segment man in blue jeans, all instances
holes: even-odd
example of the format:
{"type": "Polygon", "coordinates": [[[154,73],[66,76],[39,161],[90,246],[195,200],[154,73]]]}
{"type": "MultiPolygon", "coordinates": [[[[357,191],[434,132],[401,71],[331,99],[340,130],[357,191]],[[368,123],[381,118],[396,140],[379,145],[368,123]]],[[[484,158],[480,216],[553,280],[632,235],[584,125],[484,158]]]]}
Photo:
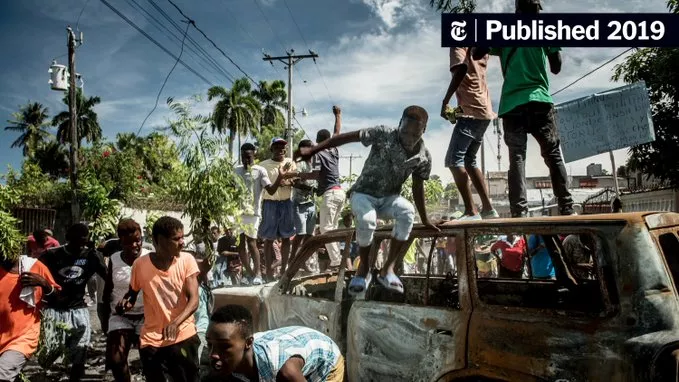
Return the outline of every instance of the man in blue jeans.
{"type": "Polygon", "coordinates": [[[394,272],[394,267],[400,254],[405,254],[409,237],[414,221],[414,209],[412,204],[400,195],[403,184],[412,175],[412,189],[414,198],[422,223],[426,226],[438,231],[437,227],[429,221],[426,212],[424,196],[424,181],[429,178],[431,170],[431,156],[422,139],[428,119],[427,111],[418,106],[409,106],[404,111],[397,129],[380,126],[337,135],[313,147],[301,148],[295,153],[295,157],[307,158],[322,150],[360,141],[364,146],[371,146],[371,150],[359,177],[349,193],[356,226],[356,236],[359,247],[360,265],[348,288],[350,294],[354,295],[364,292],[370,283],[370,270],[369,255],[378,218],[394,220],[394,225],[389,255],[378,277],[378,282],[388,289],[403,294],[403,285],[394,272]]]}
{"type": "MultiPolygon", "coordinates": [[[[540,146],[542,157],[549,170],[553,189],[561,215],[574,215],[573,200],[567,184],[567,174],[560,150],[560,141],[555,123],[553,101],[549,91],[549,79],[546,67],[548,61],[552,73],[559,74],[561,66],[560,48],[526,47],[515,47],[511,48],[473,48],[473,60],[480,60],[488,53],[499,56],[504,79],[498,115],[503,119],[504,139],[508,147],[510,167],[508,174],[509,198],[512,217],[527,217],[528,209],[526,194],[525,167],[527,144],[527,134],[532,134],[540,146]]],[[[539,0],[516,0],[516,13],[538,14],[542,8],[539,0]]]]}
{"type": "Polygon", "coordinates": [[[450,97],[455,93],[458,105],[461,111],[456,117],[456,122],[444,163],[451,171],[465,206],[464,216],[458,220],[478,220],[499,217],[498,212],[492,208],[483,174],[477,165],[476,158],[479,149],[483,143],[484,134],[495,115],[493,111],[486,77],[487,55],[480,60],[473,60],[471,56],[471,48],[457,47],[450,49],[450,69],[452,78],[442,104],[441,117],[448,119],[450,97]],[[470,183],[470,178],[482,202],[482,210],[480,215],[473,201],[470,183]]]}

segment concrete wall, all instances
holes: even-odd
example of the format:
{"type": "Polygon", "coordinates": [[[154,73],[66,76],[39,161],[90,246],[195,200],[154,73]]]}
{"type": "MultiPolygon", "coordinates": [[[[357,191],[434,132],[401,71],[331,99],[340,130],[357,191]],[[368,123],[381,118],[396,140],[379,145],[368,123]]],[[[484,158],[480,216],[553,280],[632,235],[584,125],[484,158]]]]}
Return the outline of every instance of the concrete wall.
{"type": "Polygon", "coordinates": [[[670,189],[665,190],[650,191],[631,194],[625,194],[621,195],[622,207],[624,212],[647,211],[656,211],[679,212],[679,192],[670,189]]]}

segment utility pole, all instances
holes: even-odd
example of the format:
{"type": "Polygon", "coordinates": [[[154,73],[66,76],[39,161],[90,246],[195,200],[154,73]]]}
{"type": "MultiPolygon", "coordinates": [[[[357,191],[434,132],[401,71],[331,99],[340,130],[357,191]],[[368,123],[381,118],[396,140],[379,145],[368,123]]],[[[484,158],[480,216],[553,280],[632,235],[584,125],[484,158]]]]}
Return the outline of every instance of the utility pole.
{"type": "Polygon", "coordinates": [[[358,158],[362,158],[362,156],[358,155],[351,153],[353,154],[340,156],[340,158],[348,158],[350,163],[349,166],[349,170],[350,186],[352,186],[352,183],[351,178],[353,175],[353,159],[358,158]]]}
{"type": "Polygon", "coordinates": [[[502,135],[499,124],[499,118],[497,118],[493,120],[493,124],[495,129],[495,133],[497,136],[497,148],[498,172],[502,171],[501,170],[501,137],[502,135]]]}
{"type": "Polygon", "coordinates": [[[292,149],[293,145],[292,114],[292,110],[293,106],[292,101],[292,78],[293,68],[296,63],[305,58],[312,58],[314,61],[319,55],[309,49],[309,54],[305,55],[294,55],[294,48],[289,51],[286,56],[281,56],[273,57],[265,53],[263,60],[268,61],[273,65],[274,60],[282,62],[287,66],[288,74],[288,105],[287,112],[288,116],[287,125],[286,139],[290,148],[288,151],[290,158],[292,159],[294,150],[292,149]]]}
{"type": "Polygon", "coordinates": [[[71,213],[72,225],[80,221],[80,212],[77,189],[78,185],[78,169],[77,158],[78,146],[77,127],[76,82],[75,59],[76,37],[70,26],[67,27],[68,37],[68,44],[69,78],[69,104],[70,124],[69,128],[70,132],[70,169],[71,193],[72,197],[71,204],[71,213]]]}

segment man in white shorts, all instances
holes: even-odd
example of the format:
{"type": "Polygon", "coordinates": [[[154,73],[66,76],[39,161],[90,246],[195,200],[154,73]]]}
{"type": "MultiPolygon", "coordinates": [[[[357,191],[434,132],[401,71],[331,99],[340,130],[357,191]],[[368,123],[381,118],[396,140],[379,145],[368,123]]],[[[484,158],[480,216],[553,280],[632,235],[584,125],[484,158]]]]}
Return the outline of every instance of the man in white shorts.
{"type": "Polygon", "coordinates": [[[106,357],[106,368],[111,370],[116,382],[131,382],[131,375],[127,361],[130,350],[133,344],[139,345],[139,338],[144,321],[144,311],[142,295],[139,296],[134,307],[129,311],[123,314],[115,311],[117,302],[123,299],[129,289],[132,265],[137,258],[147,255],[148,251],[142,247],[142,231],[138,223],[131,219],[124,219],[119,222],[117,229],[118,236],[122,247],[122,251],[115,252],[110,258],[107,277],[102,300],[111,305],[112,314],[109,318],[106,357]]]}
{"type": "Polygon", "coordinates": [[[255,164],[256,147],[250,143],[246,143],[241,146],[241,159],[242,165],[237,166],[234,170],[242,179],[248,192],[242,198],[243,215],[241,217],[241,225],[238,231],[240,235],[239,250],[241,260],[253,285],[259,285],[263,284],[261,272],[261,260],[259,251],[257,247],[257,234],[261,220],[262,191],[266,189],[269,193],[275,193],[282,181],[288,177],[280,175],[273,184],[270,180],[267,171],[262,167],[255,164]],[[252,257],[254,265],[254,271],[251,266],[248,249],[252,257]]]}

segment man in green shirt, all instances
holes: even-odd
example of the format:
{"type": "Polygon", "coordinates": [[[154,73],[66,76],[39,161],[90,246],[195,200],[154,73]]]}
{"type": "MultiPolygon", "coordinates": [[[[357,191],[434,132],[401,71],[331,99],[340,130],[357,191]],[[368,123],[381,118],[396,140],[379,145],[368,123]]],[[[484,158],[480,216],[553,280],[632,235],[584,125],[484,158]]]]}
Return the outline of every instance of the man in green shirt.
{"type": "MultiPolygon", "coordinates": [[[[553,190],[556,197],[561,215],[574,215],[573,202],[567,183],[567,175],[560,149],[560,141],[555,123],[553,101],[549,91],[549,78],[546,67],[548,61],[552,73],[559,74],[561,66],[560,48],[521,47],[511,48],[474,48],[472,57],[476,60],[482,59],[488,52],[499,57],[504,78],[498,116],[503,119],[504,139],[508,147],[510,167],[508,174],[510,208],[513,217],[527,216],[528,207],[526,195],[525,167],[527,143],[527,134],[533,135],[540,147],[542,156],[549,169],[553,190]]],[[[538,14],[542,8],[539,0],[516,0],[516,13],[538,14]]]]}

